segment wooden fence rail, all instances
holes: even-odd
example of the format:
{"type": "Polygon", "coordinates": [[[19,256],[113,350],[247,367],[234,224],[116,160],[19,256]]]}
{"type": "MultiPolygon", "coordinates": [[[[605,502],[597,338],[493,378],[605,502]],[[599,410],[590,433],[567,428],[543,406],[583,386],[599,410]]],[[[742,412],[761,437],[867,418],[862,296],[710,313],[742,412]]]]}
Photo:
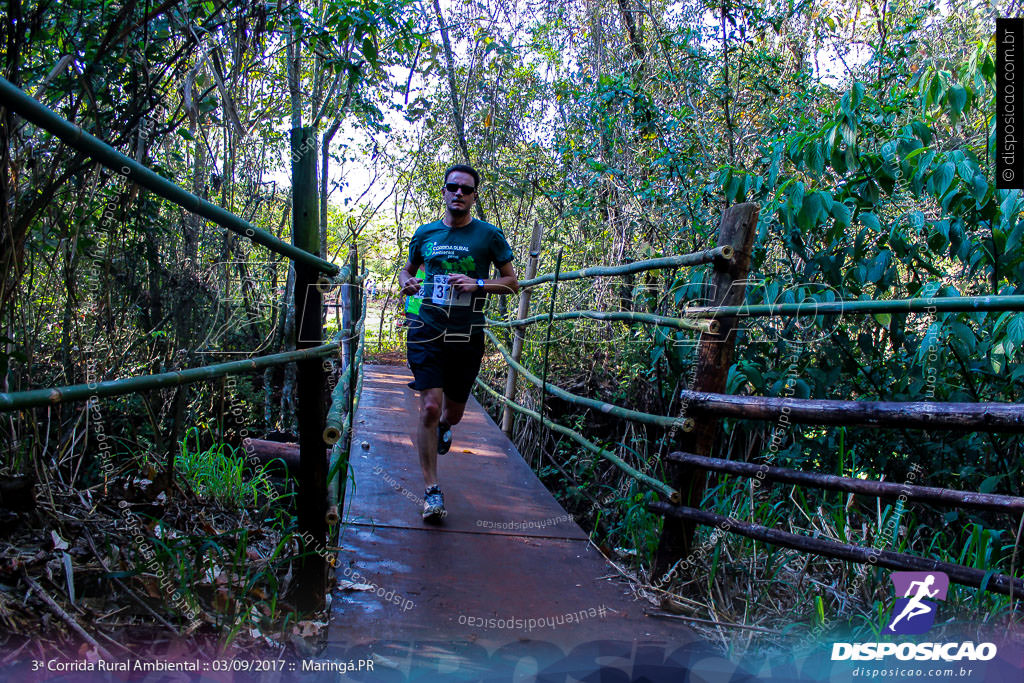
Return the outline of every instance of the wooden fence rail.
{"type": "Polygon", "coordinates": [[[1024,403],[991,403],[906,402],[806,399],[730,395],[726,394],[683,390],[680,397],[687,402],[689,414],[752,420],[778,420],[785,414],[791,422],[821,425],[861,425],[875,427],[1023,433],[1024,429],[1024,403]]]}
{"type": "Polygon", "coordinates": [[[1024,595],[1024,579],[906,554],[804,536],[738,520],[721,515],[686,506],[675,506],[662,502],[651,502],[646,507],[651,511],[669,518],[688,520],[692,523],[716,527],[722,530],[772,544],[822,556],[835,558],[862,564],[870,564],[897,570],[928,571],[938,571],[946,573],[953,582],[980,588],[983,584],[987,590],[1003,594],[1024,595]]]}
{"type": "Polygon", "coordinates": [[[941,506],[991,510],[1010,513],[1024,513],[1024,498],[1011,496],[963,491],[892,482],[884,482],[802,471],[765,465],[706,457],[687,453],[673,452],[667,456],[669,460],[692,467],[750,478],[755,478],[816,488],[890,499],[903,498],[908,501],[929,503],[941,506]]]}

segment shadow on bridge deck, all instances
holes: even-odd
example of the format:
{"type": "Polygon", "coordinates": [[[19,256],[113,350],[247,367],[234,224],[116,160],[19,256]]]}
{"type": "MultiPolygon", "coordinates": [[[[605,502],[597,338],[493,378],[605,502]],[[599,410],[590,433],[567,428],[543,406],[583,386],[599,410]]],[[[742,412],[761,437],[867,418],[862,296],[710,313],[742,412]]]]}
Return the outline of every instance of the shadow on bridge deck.
{"type": "Polygon", "coordinates": [[[397,680],[408,678],[471,680],[515,669],[521,657],[533,657],[531,666],[570,672],[606,656],[636,663],[638,656],[679,665],[701,658],[703,669],[736,670],[725,661],[714,657],[689,629],[676,623],[647,617],[625,581],[588,542],[587,537],[547,491],[475,399],[470,399],[463,422],[455,428],[451,453],[439,458],[439,477],[449,515],[441,527],[421,522],[423,482],[410,434],[417,415],[418,395],[406,386],[412,375],[402,366],[367,366],[361,400],[356,416],[345,528],[342,533],[337,580],[365,584],[377,590],[335,590],[326,659],[341,660],[373,656],[376,672],[389,669],[397,680]]]}

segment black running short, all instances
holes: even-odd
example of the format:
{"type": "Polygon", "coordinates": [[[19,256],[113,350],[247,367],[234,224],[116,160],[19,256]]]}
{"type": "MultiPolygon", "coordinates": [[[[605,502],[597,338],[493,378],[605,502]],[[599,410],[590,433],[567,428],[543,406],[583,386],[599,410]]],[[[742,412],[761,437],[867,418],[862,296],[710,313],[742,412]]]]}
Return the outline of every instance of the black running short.
{"type": "Polygon", "coordinates": [[[470,335],[454,335],[425,324],[418,316],[408,314],[407,358],[415,379],[409,383],[410,388],[419,391],[441,387],[447,399],[460,403],[466,403],[479,370],[484,350],[484,338],[482,330],[470,335]]]}

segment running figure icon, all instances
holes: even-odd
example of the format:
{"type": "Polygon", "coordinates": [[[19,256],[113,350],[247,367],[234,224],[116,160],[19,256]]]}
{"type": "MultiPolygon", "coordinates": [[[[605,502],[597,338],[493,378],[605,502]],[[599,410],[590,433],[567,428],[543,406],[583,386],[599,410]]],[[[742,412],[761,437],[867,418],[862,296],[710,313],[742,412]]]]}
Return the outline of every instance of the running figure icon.
{"type": "Polygon", "coordinates": [[[933,598],[939,594],[939,589],[929,590],[936,580],[934,574],[928,574],[926,578],[921,581],[914,581],[910,583],[904,597],[909,598],[902,611],[889,625],[889,630],[896,633],[895,625],[905,618],[909,621],[915,617],[931,613],[935,607],[922,601],[926,598],[933,598]],[[916,594],[910,595],[916,589],[916,594]]]}

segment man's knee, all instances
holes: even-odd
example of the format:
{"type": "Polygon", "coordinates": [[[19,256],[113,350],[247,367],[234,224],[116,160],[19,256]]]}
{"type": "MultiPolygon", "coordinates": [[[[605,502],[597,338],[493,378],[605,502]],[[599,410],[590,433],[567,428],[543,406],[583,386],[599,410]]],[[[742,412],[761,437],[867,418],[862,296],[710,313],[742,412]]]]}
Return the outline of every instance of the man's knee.
{"type": "Polygon", "coordinates": [[[421,418],[424,425],[429,427],[436,425],[439,421],[441,414],[441,409],[437,402],[430,399],[425,399],[421,408],[421,418]]]}

